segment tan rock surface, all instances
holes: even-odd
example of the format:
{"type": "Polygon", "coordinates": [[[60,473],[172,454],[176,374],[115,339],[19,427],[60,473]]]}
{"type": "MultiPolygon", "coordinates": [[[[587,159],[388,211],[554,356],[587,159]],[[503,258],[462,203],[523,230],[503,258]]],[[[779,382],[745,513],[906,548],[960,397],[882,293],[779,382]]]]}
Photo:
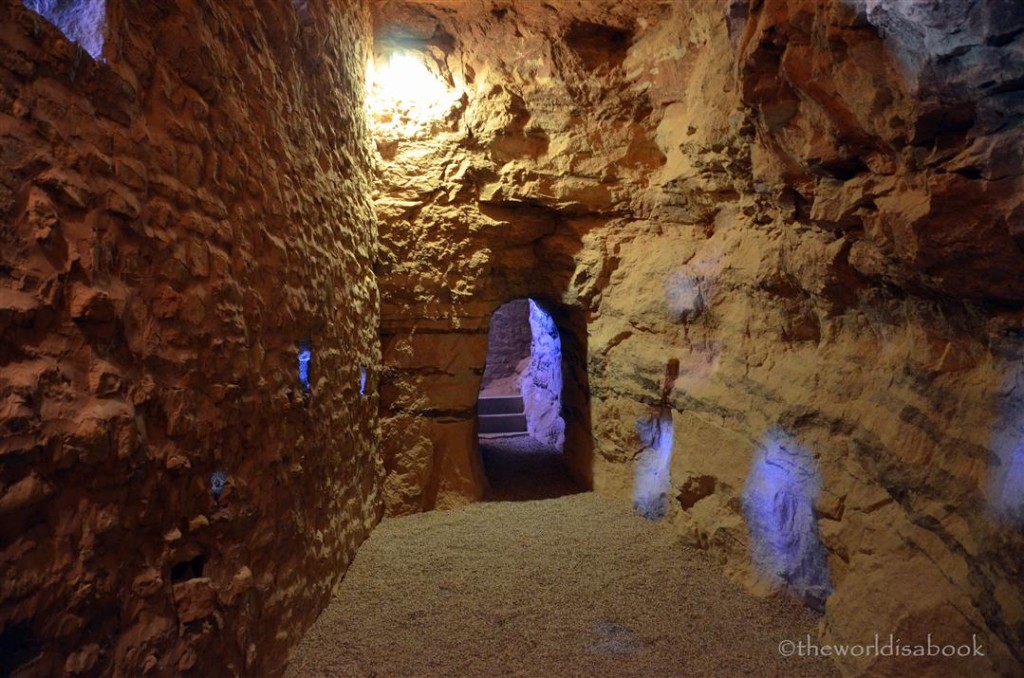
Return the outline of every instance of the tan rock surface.
{"type": "MultiPolygon", "coordinates": [[[[628,500],[635,490],[636,461],[649,446],[637,430],[671,412],[670,521],[689,542],[712,552],[730,574],[761,591],[780,584],[752,566],[750,520],[740,499],[773,430],[783,430],[809,457],[821,484],[812,506],[833,590],[824,610],[823,639],[855,643],[889,631],[920,639],[927,631],[960,644],[977,632],[988,644],[988,671],[1011,675],[1022,663],[1022,543],[1014,516],[1021,498],[1005,496],[1023,431],[1018,414],[1024,260],[1019,232],[1022,193],[1020,79],[1024,69],[1020,6],[998,2],[897,5],[872,1],[631,3],[445,2],[386,0],[374,5],[378,51],[419,45],[428,65],[454,92],[450,106],[434,117],[376,118],[383,335],[386,343],[410,348],[400,361],[388,359],[383,402],[388,511],[397,514],[475,499],[481,488],[445,477],[452,458],[470,466],[478,452],[436,432],[445,427],[472,429],[489,315],[506,300],[530,295],[560,310],[558,321],[577,392],[567,450],[575,475],[605,495],[628,500]],[[454,366],[440,346],[454,336],[473,344],[454,366]]],[[[941,664],[851,658],[839,662],[846,672],[942,674],[941,664]]]]}

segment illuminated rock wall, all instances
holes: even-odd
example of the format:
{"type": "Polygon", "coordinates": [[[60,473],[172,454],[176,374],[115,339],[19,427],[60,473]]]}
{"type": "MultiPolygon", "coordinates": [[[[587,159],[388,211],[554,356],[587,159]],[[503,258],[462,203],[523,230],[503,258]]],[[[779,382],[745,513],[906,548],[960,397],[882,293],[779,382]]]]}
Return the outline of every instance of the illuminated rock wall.
{"type": "Polygon", "coordinates": [[[492,315],[488,328],[487,360],[481,383],[482,393],[493,392],[494,396],[518,393],[521,373],[529,362],[531,339],[530,314],[529,300],[519,299],[512,301],[498,309],[492,315]]]}
{"type": "Polygon", "coordinates": [[[667,517],[686,541],[709,551],[729,573],[763,592],[784,585],[813,601],[826,597],[824,638],[846,642],[872,642],[875,632],[923,641],[926,632],[961,644],[978,632],[989,658],[968,663],[877,658],[842,660],[848,671],[1011,673],[1023,657],[1024,589],[1022,585],[1020,364],[1024,353],[1021,124],[1022,9],[1013,2],[925,3],[903,12],[884,2],[694,1],[672,8],[645,2],[540,3],[442,3],[390,3],[376,15],[378,46],[395,34],[426,46],[435,70],[453,83],[456,102],[440,116],[377,129],[383,330],[387,381],[383,396],[387,506],[396,513],[460,504],[480,496],[473,419],[489,314],[506,300],[527,295],[553,304],[574,382],[589,380],[588,396],[570,414],[567,448],[576,476],[608,496],[632,500],[646,460],[659,456],[666,414],[672,426],[667,517]],[[781,436],[815,464],[796,464],[777,479],[762,466],[778,458],[771,441],[781,436]]]}
{"type": "Polygon", "coordinates": [[[528,325],[531,331],[531,340],[528,364],[522,379],[521,388],[529,435],[546,445],[561,450],[565,441],[565,424],[561,416],[561,397],[563,389],[561,340],[559,330],[552,317],[531,299],[528,306],[528,325]]]}
{"type": "Polygon", "coordinates": [[[17,0],[1,0],[0,10],[0,414],[0,675],[275,675],[291,647],[326,604],[335,583],[380,514],[377,397],[359,398],[359,364],[378,365],[378,295],[371,266],[376,241],[362,100],[369,17],[363,2],[312,6],[302,22],[289,2],[107,2],[106,63],[95,63],[17,0]],[[311,345],[308,392],[300,385],[298,351],[304,339],[311,345]]]}

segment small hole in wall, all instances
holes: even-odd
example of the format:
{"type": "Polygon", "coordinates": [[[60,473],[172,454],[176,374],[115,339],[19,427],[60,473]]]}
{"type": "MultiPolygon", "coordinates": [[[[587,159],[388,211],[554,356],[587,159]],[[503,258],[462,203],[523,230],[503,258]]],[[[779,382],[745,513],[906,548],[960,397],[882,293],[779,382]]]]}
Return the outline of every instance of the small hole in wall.
{"type": "Polygon", "coordinates": [[[171,575],[171,582],[177,582],[186,581],[192,579],[202,577],[206,559],[204,555],[199,555],[192,559],[179,562],[172,566],[171,575]]]}
{"type": "Polygon", "coordinates": [[[974,166],[966,167],[956,170],[957,174],[971,180],[978,180],[983,178],[983,171],[980,167],[974,166]]]}
{"type": "Polygon", "coordinates": [[[42,644],[34,635],[30,626],[25,622],[7,626],[0,633],[0,676],[14,675],[15,670],[30,663],[39,656],[42,644]]]}
{"type": "Polygon", "coordinates": [[[227,476],[223,471],[219,470],[211,474],[209,483],[211,496],[216,500],[223,494],[227,481],[227,476]]]}
{"type": "Polygon", "coordinates": [[[77,44],[95,59],[101,59],[104,42],[104,35],[106,24],[106,0],[23,0],[23,5],[28,9],[37,13],[59,29],[68,39],[77,44]]]}
{"type": "Polygon", "coordinates": [[[366,365],[360,365],[360,374],[359,391],[359,395],[364,397],[367,395],[368,369],[366,365]]]}
{"type": "Polygon", "coordinates": [[[299,342],[298,349],[298,374],[300,382],[304,390],[308,392],[311,388],[310,381],[310,367],[312,359],[312,346],[311,341],[307,339],[299,342]]]}

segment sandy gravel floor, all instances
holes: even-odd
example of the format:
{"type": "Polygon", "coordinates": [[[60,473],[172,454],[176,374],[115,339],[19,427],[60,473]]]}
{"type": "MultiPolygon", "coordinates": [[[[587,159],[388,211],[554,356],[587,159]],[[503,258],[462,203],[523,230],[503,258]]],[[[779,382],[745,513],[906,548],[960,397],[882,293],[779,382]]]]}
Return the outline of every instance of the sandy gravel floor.
{"type": "Polygon", "coordinates": [[[776,652],[779,641],[815,635],[816,618],[787,600],[757,600],[724,578],[704,554],[680,545],[667,527],[634,516],[629,506],[606,501],[589,492],[556,496],[572,489],[557,457],[517,439],[503,439],[485,449],[485,463],[494,488],[491,501],[455,511],[435,512],[384,521],[364,544],[331,603],[306,636],[289,666],[286,676],[552,676],[691,676],[838,676],[826,660],[784,659],[776,652]]]}

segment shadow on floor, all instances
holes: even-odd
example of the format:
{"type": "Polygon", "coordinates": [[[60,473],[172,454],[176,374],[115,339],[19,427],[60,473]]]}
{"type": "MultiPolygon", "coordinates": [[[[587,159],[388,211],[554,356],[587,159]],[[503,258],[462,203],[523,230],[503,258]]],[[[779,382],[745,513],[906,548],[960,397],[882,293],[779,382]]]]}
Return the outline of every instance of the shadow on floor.
{"type": "Polygon", "coordinates": [[[550,499],[580,493],[581,489],[571,478],[565,465],[562,453],[554,448],[548,447],[527,435],[501,438],[480,438],[480,446],[485,472],[491,487],[484,497],[484,501],[525,501],[550,499]]]}

